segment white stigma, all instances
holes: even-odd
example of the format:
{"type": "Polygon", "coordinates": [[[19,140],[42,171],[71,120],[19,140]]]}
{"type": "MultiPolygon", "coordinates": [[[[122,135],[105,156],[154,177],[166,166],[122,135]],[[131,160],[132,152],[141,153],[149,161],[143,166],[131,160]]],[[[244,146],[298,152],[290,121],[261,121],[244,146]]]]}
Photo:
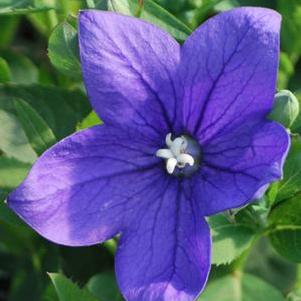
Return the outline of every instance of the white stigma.
{"type": "Polygon", "coordinates": [[[162,158],[166,160],[166,168],[168,173],[171,174],[173,173],[176,167],[180,168],[184,168],[187,164],[191,166],[193,166],[195,162],[193,157],[189,154],[186,153],[188,143],[185,137],[183,136],[178,137],[172,141],[171,137],[171,133],[170,133],[166,135],[166,140],[165,140],[167,148],[161,149],[160,149],[156,152],[156,156],[162,158]]]}

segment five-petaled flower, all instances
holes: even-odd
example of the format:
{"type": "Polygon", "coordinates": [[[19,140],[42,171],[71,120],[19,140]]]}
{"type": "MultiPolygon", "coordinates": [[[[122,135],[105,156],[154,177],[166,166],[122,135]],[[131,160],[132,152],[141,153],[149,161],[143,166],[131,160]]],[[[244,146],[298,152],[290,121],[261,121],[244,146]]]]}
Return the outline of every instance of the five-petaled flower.
{"type": "Polygon", "coordinates": [[[79,13],[79,42],[84,81],[92,105],[103,121],[103,125],[78,132],[66,138],[45,152],[37,161],[26,179],[8,198],[9,206],[34,229],[49,240],[63,245],[80,246],[98,244],[120,233],[119,247],[116,256],[116,270],[119,286],[127,301],[190,301],[195,299],[204,287],[210,268],[211,238],[205,217],[228,209],[242,206],[263,195],[269,183],[281,178],[283,164],[289,145],[289,137],[285,129],[266,118],[273,105],[278,64],[280,16],[272,10],[260,8],[239,8],[215,16],[198,28],[181,46],[168,34],[155,26],[137,19],[112,13],[89,10],[79,13]]]}

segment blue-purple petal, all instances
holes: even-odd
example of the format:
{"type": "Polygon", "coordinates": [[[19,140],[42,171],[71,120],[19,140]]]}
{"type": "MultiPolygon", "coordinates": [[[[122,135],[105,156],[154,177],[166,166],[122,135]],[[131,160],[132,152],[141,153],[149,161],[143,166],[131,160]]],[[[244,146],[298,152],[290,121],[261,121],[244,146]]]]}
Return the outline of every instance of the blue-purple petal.
{"type": "Polygon", "coordinates": [[[280,15],[271,9],[246,7],[231,10],[211,18],[197,29],[186,41],[181,51],[181,64],[179,72],[183,82],[183,88],[180,93],[183,104],[183,123],[188,132],[196,136],[201,143],[205,143],[222,130],[233,128],[240,125],[252,116],[257,119],[262,118],[269,112],[272,107],[276,86],[276,80],[278,68],[279,48],[280,15]]]}
{"type": "Polygon", "coordinates": [[[284,161],[286,157],[290,144],[290,138],[286,130],[280,125],[274,122],[264,121],[256,122],[250,121],[235,129],[214,138],[207,144],[203,146],[203,156],[201,168],[199,173],[192,181],[192,185],[195,190],[195,196],[199,201],[203,214],[208,215],[214,214],[228,209],[242,206],[261,196],[267,188],[269,183],[276,181],[282,178],[284,161]]]}
{"type": "Polygon", "coordinates": [[[80,52],[84,81],[92,106],[106,124],[118,124],[125,128],[129,127],[146,133],[150,136],[160,136],[171,130],[178,119],[177,114],[176,90],[174,78],[180,55],[180,46],[170,35],[155,26],[138,19],[113,13],[90,10],[81,11],[79,18],[79,34],[80,52]]]}
{"type": "Polygon", "coordinates": [[[21,218],[44,237],[56,243],[73,246],[90,245],[105,241],[120,232],[134,217],[150,190],[156,190],[156,186],[164,173],[158,165],[158,160],[153,154],[154,150],[153,143],[136,133],[124,132],[105,126],[96,126],[96,127],[85,130],[66,138],[45,152],[37,161],[24,182],[14,191],[9,195],[8,204],[21,218]]]}
{"type": "Polygon", "coordinates": [[[122,235],[116,257],[116,266],[117,280],[126,300],[133,301],[193,301],[203,289],[207,280],[210,267],[211,242],[209,228],[205,220],[200,214],[198,206],[191,197],[191,190],[174,178],[165,178],[155,194],[150,195],[138,214],[136,219],[122,235]]]}

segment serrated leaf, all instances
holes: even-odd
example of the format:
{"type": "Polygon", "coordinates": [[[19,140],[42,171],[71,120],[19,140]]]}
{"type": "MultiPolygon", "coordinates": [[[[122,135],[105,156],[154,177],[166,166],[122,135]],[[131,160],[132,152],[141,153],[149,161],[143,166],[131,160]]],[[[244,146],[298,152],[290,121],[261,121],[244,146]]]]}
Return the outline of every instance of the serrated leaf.
{"type": "Polygon", "coordinates": [[[24,179],[26,176],[28,172],[31,167],[31,164],[29,163],[22,162],[15,159],[2,156],[0,156],[0,188],[12,189],[19,185],[24,179]]]}
{"type": "Polygon", "coordinates": [[[0,125],[1,123],[0,132],[0,150],[5,153],[7,157],[11,157],[19,160],[23,162],[27,162],[31,163],[34,162],[37,157],[36,153],[34,151],[31,147],[19,121],[17,120],[16,116],[9,112],[0,109],[0,125]]]}
{"type": "Polygon", "coordinates": [[[284,301],[285,300],[280,291],[279,291],[271,285],[256,277],[248,274],[242,274],[239,272],[234,272],[233,274],[220,278],[209,283],[205,290],[198,300],[201,301],[211,301],[213,300],[224,301],[284,301]]]}
{"type": "Polygon", "coordinates": [[[48,48],[48,54],[51,62],[58,70],[64,74],[77,79],[81,79],[81,67],[79,59],[79,54],[77,33],[76,29],[67,22],[63,22],[56,27],[52,33],[49,39],[48,48]]]}
{"type": "Polygon", "coordinates": [[[138,1],[134,0],[104,0],[100,1],[95,1],[91,5],[98,9],[103,9],[107,7],[109,10],[117,12],[126,15],[139,17],[162,28],[171,34],[175,38],[180,41],[184,41],[188,37],[192,31],[190,28],[175,17],[166,10],[153,1],[151,0],[138,1]]]}
{"type": "Polygon", "coordinates": [[[29,142],[38,155],[40,155],[51,146],[56,143],[56,139],[52,131],[41,117],[28,103],[21,99],[15,99],[14,103],[18,118],[29,141],[29,142]]]}
{"type": "Polygon", "coordinates": [[[32,108],[41,116],[52,130],[58,140],[59,140],[73,133],[76,129],[77,124],[82,120],[90,113],[91,109],[90,105],[84,93],[77,89],[72,91],[51,86],[31,85],[32,86],[5,84],[7,85],[0,85],[0,108],[4,108],[8,111],[14,112],[13,99],[20,98],[29,103],[32,108]]]}
{"type": "Polygon", "coordinates": [[[38,1],[30,0],[1,0],[0,7],[0,14],[10,15],[19,14],[26,14],[36,12],[46,11],[51,9],[53,8],[48,6],[41,4],[43,3],[38,3],[38,1]]]}
{"type": "Polygon", "coordinates": [[[294,137],[291,142],[291,147],[287,158],[285,163],[284,170],[284,178],[279,184],[276,202],[279,202],[285,199],[287,199],[293,196],[301,191],[301,137],[294,137]]]}
{"type": "Polygon", "coordinates": [[[98,301],[100,300],[96,298],[86,289],[81,289],[74,283],[63,275],[51,273],[49,275],[54,285],[60,301],[98,301]]]}
{"type": "Polygon", "coordinates": [[[287,259],[294,262],[301,262],[301,195],[298,195],[289,200],[283,202],[278,205],[271,213],[269,217],[269,223],[270,233],[269,237],[273,246],[279,254],[283,256],[287,259]]]}
{"type": "Polygon", "coordinates": [[[104,273],[98,274],[92,277],[87,284],[87,288],[94,296],[103,301],[119,301],[123,300],[119,292],[116,282],[115,276],[113,272],[108,272],[104,273]]]}
{"type": "Polygon", "coordinates": [[[251,227],[245,224],[236,223],[232,223],[228,221],[225,217],[221,215],[210,217],[209,222],[211,229],[213,245],[212,256],[212,263],[217,265],[230,263],[241,255],[245,251],[250,248],[256,233],[251,227]]]}

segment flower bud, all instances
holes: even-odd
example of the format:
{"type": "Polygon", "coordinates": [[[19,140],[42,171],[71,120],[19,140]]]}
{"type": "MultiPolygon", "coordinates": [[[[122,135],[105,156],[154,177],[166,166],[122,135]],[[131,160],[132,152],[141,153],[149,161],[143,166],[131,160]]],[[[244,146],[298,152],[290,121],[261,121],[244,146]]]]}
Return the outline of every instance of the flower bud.
{"type": "Polygon", "coordinates": [[[280,90],[275,96],[274,106],[270,114],[269,115],[269,119],[276,121],[280,123],[287,128],[289,128],[295,120],[297,117],[299,113],[299,105],[298,101],[296,97],[293,93],[288,90],[280,90]]]}

